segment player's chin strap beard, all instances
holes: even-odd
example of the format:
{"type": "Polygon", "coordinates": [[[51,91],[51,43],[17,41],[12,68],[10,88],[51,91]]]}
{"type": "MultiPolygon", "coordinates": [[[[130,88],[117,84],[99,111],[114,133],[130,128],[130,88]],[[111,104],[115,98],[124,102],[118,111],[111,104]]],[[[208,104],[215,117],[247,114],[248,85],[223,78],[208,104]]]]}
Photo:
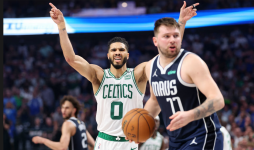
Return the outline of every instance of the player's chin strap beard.
{"type": "Polygon", "coordinates": [[[121,67],[127,63],[127,57],[124,57],[122,64],[118,65],[116,65],[114,64],[112,59],[110,57],[108,60],[111,65],[116,69],[118,69],[123,68],[121,67]]]}

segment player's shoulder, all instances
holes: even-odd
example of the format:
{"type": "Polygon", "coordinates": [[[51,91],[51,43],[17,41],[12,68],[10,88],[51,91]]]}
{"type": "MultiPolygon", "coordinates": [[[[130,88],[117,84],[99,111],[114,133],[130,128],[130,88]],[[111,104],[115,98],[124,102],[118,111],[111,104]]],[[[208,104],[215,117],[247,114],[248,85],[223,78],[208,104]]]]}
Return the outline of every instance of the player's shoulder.
{"type": "Polygon", "coordinates": [[[76,124],[75,123],[70,121],[71,120],[67,120],[63,122],[62,128],[62,132],[69,132],[73,133],[76,129],[76,124]]]}
{"type": "Polygon", "coordinates": [[[138,65],[134,68],[134,72],[137,72],[141,70],[143,71],[148,62],[142,62],[142,63],[138,65]]]}

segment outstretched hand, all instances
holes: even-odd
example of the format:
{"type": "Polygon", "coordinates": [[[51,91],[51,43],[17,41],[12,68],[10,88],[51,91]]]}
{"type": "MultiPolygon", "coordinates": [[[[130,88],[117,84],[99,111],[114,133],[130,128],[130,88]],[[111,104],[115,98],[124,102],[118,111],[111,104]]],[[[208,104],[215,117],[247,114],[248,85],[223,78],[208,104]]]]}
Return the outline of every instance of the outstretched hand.
{"type": "Polygon", "coordinates": [[[43,144],[44,142],[44,138],[37,136],[36,136],[32,138],[32,142],[36,144],[43,144]]]}
{"type": "Polygon", "coordinates": [[[64,18],[62,12],[58,9],[51,3],[48,4],[52,7],[50,12],[49,12],[51,17],[54,22],[58,25],[63,22],[64,22],[64,18]]]}
{"type": "Polygon", "coordinates": [[[178,112],[169,117],[169,119],[172,119],[170,123],[166,128],[168,130],[172,131],[176,130],[185,126],[192,121],[193,121],[192,117],[190,112],[186,111],[178,111],[178,112]]]}
{"type": "Polygon", "coordinates": [[[199,5],[199,3],[196,3],[192,5],[188,7],[186,7],[186,1],[184,1],[184,3],[180,10],[180,14],[179,21],[180,21],[185,24],[188,20],[192,18],[192,17],[197,15],[196,10],[197,12],[197,9],[193,9],[193,5],[195,6],[195,7],[199,5]]]}

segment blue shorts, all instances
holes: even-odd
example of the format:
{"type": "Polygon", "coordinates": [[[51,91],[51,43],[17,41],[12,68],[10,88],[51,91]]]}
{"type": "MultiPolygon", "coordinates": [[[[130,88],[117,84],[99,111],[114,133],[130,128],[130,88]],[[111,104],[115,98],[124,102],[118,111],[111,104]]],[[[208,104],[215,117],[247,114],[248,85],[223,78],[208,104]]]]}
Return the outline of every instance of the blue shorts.
{"type": "Polygon", "coordinates": [[[178,147],[174,147],[169,145],[169,149],[167,150],[223,150],[223,137],[221,132],[219,131],[217,131],[215,137],[217,138],[210,138],[211,136],[209,138],[209,134],[204,135],[195,137],[195,138],[186,142],[182,144],[178,147]]]}

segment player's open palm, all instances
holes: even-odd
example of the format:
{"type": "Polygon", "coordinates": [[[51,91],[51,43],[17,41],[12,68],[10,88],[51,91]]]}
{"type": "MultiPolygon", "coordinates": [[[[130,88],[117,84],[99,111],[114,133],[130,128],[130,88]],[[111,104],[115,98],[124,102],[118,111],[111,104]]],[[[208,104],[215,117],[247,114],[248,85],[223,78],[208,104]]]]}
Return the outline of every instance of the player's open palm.
{"type": "Polygon", "coordinates": [[[52,7],[50,12],[49,12],[51,17],[54,22],[58,25],[63,22],[64,22],[64,18],[62,12],[58,9],[51,3],[48,4],[52,7]]]}
{"type": "Polygon", "coordinates": [[[184,0],[184,3],[180,10],[180,17],[179,17],[182,21],[186,22],[194,16],[198,15],[197,14],[196,12],[197,10],[198,9],[193,9],[193,5],[195,6],[195,7],[199,5],[199,3],[196,3],[190,6],[186,8],[186,3],[184,0]]]}
{"type": "Polygon", "coordinates": [[[170,123],[167,127],[168,130],[173,131],[183,127],[192,121],[192,118],[189,112],[185,111],[178,111],[178,112],[169,117],[169,119],[172,119],[170,123]]]}

